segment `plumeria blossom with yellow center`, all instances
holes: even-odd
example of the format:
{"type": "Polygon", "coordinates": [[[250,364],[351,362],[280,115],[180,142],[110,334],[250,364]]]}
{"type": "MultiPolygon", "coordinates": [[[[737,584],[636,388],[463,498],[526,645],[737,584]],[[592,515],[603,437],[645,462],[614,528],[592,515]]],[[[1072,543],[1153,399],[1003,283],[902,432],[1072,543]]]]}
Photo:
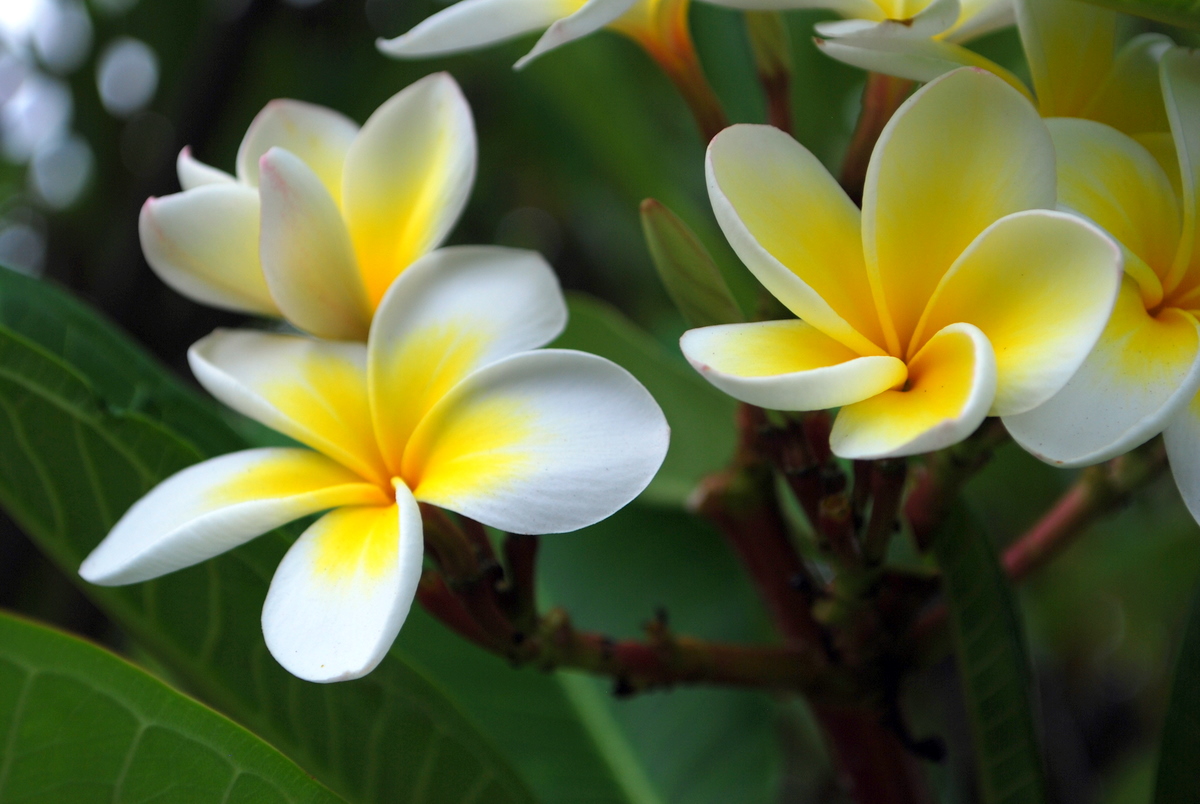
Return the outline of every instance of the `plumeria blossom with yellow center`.
{"type": "MultiPolygon", "coordinates": [[[[1133,136],[1147,146],[1170,155],[1170,135],[1158,85],[1158,60],[1172,42],[1162,34],[1143,34],[1118,47],[1118,14],[1079,0],[1014,0],[1017,22],[1029,67],[1038,107],[1043,117],[1074,117],[1097,120],[1133,136]]],[[[1024,93],[1030,92],[1008,70],[958,44],[953,36],[929,33],[937,25],[922,22],[922,15],[937,17],[939,0],[935,1],[908,24],[893,23],[870,30],[822,28],[825,39],[817,43],[826,54],[863,69],[924,82],[963,66],[978,66],[997,74],[1024,93]]]]}
{"type": "Polygon", "coordinates": [[[834,453],[845,458],[870,459],[909,455],[945,447],[966,437],[989,415],[1011,415],[1032,409],[1062,389],[1096,343],[1113,307],[1121,277],[1121,251],[1096,225],[1055,209],[1054,151],[1046,126],[1026,99],[998,78],[982,70],[964,69],[941,77],[915,93],[886,125],[871,156],[861,213],[811,152],[772,127],[739,125],[726,130],[709,145],[707,164],[708,187],[716,216],[734,250],[756,276],[799,319],[706,327],[686,332],[680,343],[687,358],[712,384],[744,402],[781,411],[840,408],[829,440],[834,453]]]}
{"type": "Polygon", "coordinates": [[[374,312],[393,280],[418,258],[439,246],[457,220],[471,191],[478,150],[470,108],[453,78],[444,73],[427,76],[390,98],[361,126],[333,110],[292,100],[274,100],[254,119],[238,150],[235,176],[200,163],[185,148],[177,162],[182,192],[146,201],[138,227],[145,257],[158,276],[177,291],[198,301],[225,309],[282,318],[317,337],[365,341],[374,312]]]}
{"type": "Polygon", "coordinates": [[[1059,196],[1061,203],[1101,225],[1123,244],[1127,272],[1114,314],[1092,355],[1062,391],[1038,408],[1004,421],[1015,440],[1048,462],[1070,466],[1089,465],[1119,455],[1163,431],[1174,476],[1193,514],[1200,518],[1200,333],[1200,255],[1198,197],[1200,193],[1200,55],[1174,48],[1161,59],[1162,89],[1181,171],[1179,192],[1153,155],[1128,136],[1108,126],[1089,120],[1061,119],[1047,121],[1058,151],[1059,196]]]}
{"type": "Polygon", "coordinates": [[[261,616],[266,645],[281,665],[300,678],[324,682],[360,677],[375,667],[389,648],[408,613],[422,569],[423,537],[418,501],[454,511],[505,531],[537,534],[570,531],[595,523],[624,506],[646,487],[664,458],[670,430],[657,403],[629,373],[601,357],[569,350],[537,349],[558,335],[567,319],[565,304],[553,272],[536,253],[490,247],[453,247],[422,256],[400,276],[382,300],[366,344],[248,331],[217,331],[193,346],[188,356],[197,380],[223,403],[309,446],[253,449],[206,460],[169,477],[134,505],[79,568],[84,579],[106,585],[137,583],[205,560],[292,520],[327,510],[290,548],[273,577],[261,616]]]}

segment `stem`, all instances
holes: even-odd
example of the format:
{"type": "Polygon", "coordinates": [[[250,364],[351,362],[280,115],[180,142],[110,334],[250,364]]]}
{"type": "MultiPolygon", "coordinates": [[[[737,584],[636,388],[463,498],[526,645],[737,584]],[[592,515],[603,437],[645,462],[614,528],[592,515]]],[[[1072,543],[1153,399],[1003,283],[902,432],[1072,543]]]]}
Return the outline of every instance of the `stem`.
{"type": "Polygon", "coordinates": [[[763,89],[767,107],[767,123],[789,134],[793,134],[793,118],[791,104],[791,56],[790,37],[782,13],[775,11],[746,11],[744,16],[748,37],[755,62],[757,77],[763,89]]]}
{"type": "Polygon", "coordinates": [[[504,543],[504,551],[508,577],[502,599],[515,627],[522,633],[530,633],[537,627],[536,560],[539,544],[539,537],[530,535],[509,534],[504,543]]]}
{"type": "Polygon", "coordinates": [[[850,144],[843,161],[840,183],[850,197],[857,203],[861,203],[867,169],[873,149],[883,129],[894,113],[907,97],[914,85],[913,81],[869,71],[863,93],[861,112],[850,144]]]}
{"type": "Polygon", "coordinates": [[[897,529],[899,511],[907,473],[907,462],[903,460],[884,460],[875,463],[870,478],[872,497],[871,513],[863,536],[863,551],[865,563],[870,567],[879,565],[884,559],[891,536],[897,529]]]}
{"type": "Polygon", "coordinates": [[[851,797],[860,804],[922,804],[930,799],[919,766],[914,756],[904,748],[894,734],[885,727],[876,716],[869,712],[818,706],[813,711],[823,728],[837,759],[843,782],[849,790],[851,797]]]}
{"type": "Polygon", "coordinates": [[[1078,480],[1038,522],[1003,552],[1003,565],[1014,582],[1021,580],[1053,558],[1098,519],[1128,503],[1134,493],[1160,476],[1167,467],[1165,451],[1160,439],[1145,447],[1115,459],[1107,464],[1087,468],[1078,480]]]}

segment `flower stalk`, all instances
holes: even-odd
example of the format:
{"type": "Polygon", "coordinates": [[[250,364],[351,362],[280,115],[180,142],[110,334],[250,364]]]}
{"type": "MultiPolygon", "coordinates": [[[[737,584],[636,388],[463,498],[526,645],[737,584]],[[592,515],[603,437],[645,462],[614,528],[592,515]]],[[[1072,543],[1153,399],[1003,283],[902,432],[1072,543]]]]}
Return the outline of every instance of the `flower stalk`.
{"type": "Polygon", "coordinates": [[[869,71],[863,92],[861,109],[857,124],[843,162],[839,183],[856,203],[861,203],[868,165],[875,145],[884,127],[911,92],[916,83],[909,80],[869,71]]]}
{"type": "Polygon", "coordinates": [[[767,107],[767,123],[789,134],[793,133],[793,115],[791,101],[791,47],[790,36],[783,15],[777,11],[747,11],[744,16],[747,33],[754,59],[758,79],[763,89],[767,107]]]}

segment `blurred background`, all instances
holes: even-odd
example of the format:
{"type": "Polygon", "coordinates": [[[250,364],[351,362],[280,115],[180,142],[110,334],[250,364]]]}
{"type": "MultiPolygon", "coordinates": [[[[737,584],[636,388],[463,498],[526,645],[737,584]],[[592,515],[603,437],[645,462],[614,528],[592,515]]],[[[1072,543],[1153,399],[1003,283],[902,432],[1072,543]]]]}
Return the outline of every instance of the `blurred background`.
{"type": "MultiPolygon", "coordinates": [[[[443,6],[431,0],[0,0],[0,264],[59,283],[96,306],[186,379],[185,348],[217,326],[241,323],[238,317],[195,305],[158,282],[141,257],[136,220],[145,198],[177,191],[174,157],[185,144],[206,163],[231,171],[238,142],[255,113],[271,98],[290,97],[331,106],[361,122],[386,98],[429,71],[450,70],[461,84],[475,112],[481,151],[475,193],[450,242],[502,244],[540,250],[554,265],[565,287],[609,301],[671,352],[684,325],[661,288],[643,244],[637,210],[642,198],[657,197],[682,216],[713,252],[740,299],[750,307],[756,288],[716,230],[703,187],[703,145],[684,104],[643,52],[615,34],[601,33],[547,55],[518,74],[510,66],[532,43],[526,40],[458,57],[406,63],[387,60],[374,49],[375,37],[398,35],[443,6]]],[[[1149,799],[1155,745],[1182,619],[1200,568],[1200,538],[1167,478],[1122,513],[1096,528],[1021,590],[1039,680],[1041,718],[1057,802],[1143,802],[1149,799]]],[[[669,802],[839,801],[826,760],[801,705],[763,695],[719,690],[682,690],[617,701],[599,683],[582,680],[612,736],[613,763],[626,769],[625,791],[645,789],[669,802]]],[[[771,639],[764,616],[739,569],[711,530],[676,512],[663,511],[650,530],[625,529],[620,518],[575,540],[546,540],[545,585],[584,627],[626,636],[662,605],[679,630],[713,638],[771,639]]],[[[855,123],[864,75],[822,56],[811,43],[811,26],[823,13],[789,14],[795,61],[793,99],[797,138],[835,171],[855,123]]],[[[6,518],[0,520],[0,604],[122,648],[125,640],[6,518]]],[[[968,488],[971,501],[1000,545],[1027,527],[1072,479],[1010,447],[968,488]]],[[[950,659],[909,680],[904,693],[916,736],[941,735],[951,749],[945,762],[927,765],[945,802],[971,801],[971,771],[964,747],[969,737],[950,659]]],[[[761,122],[764,108],[739,14],[696,3],[692,25],[706,69],[733,122],[761,122]]],[[[503,692],[475,689],[479,672],[519,685],[535,670],[515,671],[414,615],[400,642],[474,714],[503,692]]],[[[972,46],[1025,76],[1015,31],[990,36],[972,46]]],[[[548,740],[542,763],[560,762],[548,740]]]]}

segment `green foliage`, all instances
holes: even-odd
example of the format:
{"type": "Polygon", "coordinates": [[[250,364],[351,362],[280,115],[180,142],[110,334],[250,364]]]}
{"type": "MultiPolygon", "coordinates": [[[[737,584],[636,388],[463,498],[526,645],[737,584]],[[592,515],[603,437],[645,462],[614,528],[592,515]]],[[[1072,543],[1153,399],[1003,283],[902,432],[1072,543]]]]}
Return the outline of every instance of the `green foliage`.
{"type": "Polygon", "coordinates": [[[669,295],[688,323],[694,327],[741,322],[744,317],[712,258],[688,226],[666,206],[654,199],[646,199],[641,206],[641,217],[644,235],[655,267],[669,295]]]}
{"type": "Polygon", "coordinates": [[[628,370],[647,388],[661,406],[672,429],[670,448],[662,468],[640,500],[680,508],[700,479],[724,466],[732,455],[735,441],[732,424],[736,403],[703,380],[676,355],[672,355],[615,309],[600,301],[579,295],[569,296],[570,318],[566,332],[554,343],[556,347],[579,349],[607,357],[628,370]]]}
{"type": "Polygon", "coordinates": [[[1162,733],[1154,798],[1155,804],[1190,804],[1200,801],[1200,778],[1195,763],[1197,747],[1200,743],[1200,589],[1193,600],[1187,626],[1176,664],[1170,701],[1162,733]]]}
{"type": "Polygon", "coordinates": [[[0,733],[6,736],[0,756],[0,800],[53,804],[78,804],[159,800],[191,804],[277,803],[324,804],[341,801],[273,748],[215,712],[174,691],[145,672],[83,641],[0,613],[0,733]]]}
{"type": "MultiPolygon", "coordinates": [[[[480,801],[517,804],[531,800],[522,784],[488,742],[432,682],[392,656],[365,680],[335,685],[314,685],[289,676],[267,653],[257,621],[269,580],[288,543],[288,535],[276,531],[217,559],[148,583],[122,588],[87,588],[89,595],[200,696],[259,733],[332,788],[354,801],[480,801]]],[[[242,444],[211,407],[194,398],[88,310],[44,284],[0,270],[0,455],[0,500],[31,537],[66,570],[72,571],[127,507],[155,483],[187,464],[242,444]]]]}
{"type": "Polygon", "coordinates": [[[1045,785],[1031,706],[1033,686],[1019,614],[1011,591],[987,535],[961,506],[955,509],[935,538],[934,550],[942,575],[960,672],[974,739],[982,799],[987,804],[1037,804],[1046,800],[1045,785]]]}

